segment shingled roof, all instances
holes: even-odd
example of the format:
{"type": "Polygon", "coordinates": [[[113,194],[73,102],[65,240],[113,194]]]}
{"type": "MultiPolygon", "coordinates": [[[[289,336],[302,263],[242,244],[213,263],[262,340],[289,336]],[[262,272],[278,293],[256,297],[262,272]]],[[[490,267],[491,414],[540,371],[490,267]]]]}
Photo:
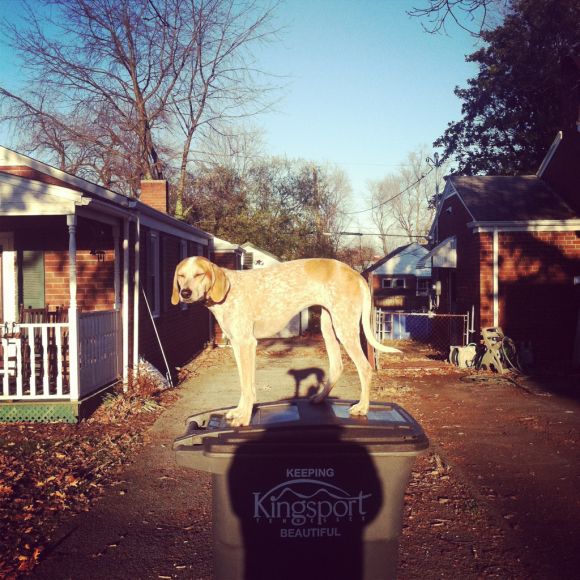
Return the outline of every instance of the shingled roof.
{"type": "Polygon", "coordinates": [[[535,175],[529,176],[452,176],[448,178],[451,183],[475,221],[480,222],[526,221],[545,220],[562,220],[577,219],[578,215],[563,198],[559,195],[544,181],[535,175]]]}

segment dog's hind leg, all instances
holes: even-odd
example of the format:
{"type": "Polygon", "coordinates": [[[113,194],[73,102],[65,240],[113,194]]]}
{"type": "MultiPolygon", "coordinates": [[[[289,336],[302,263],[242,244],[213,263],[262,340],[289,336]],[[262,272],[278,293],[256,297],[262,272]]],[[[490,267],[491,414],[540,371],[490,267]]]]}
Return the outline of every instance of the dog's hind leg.
{"type": "Polygon", "coordinates": [[[231,422],[233,426],[244,426],[249,425],[251,419],[252,411],[256,398],[255,378],[256,356],[256,350],[257,342],[255,338],[247,338],[242,341],[232,341],[232,346],[238,369],[241,391],[240,399],[237,408],[232,410],[227,413],[227,417],[231,422]]]}
{"type": "Polygon", "coordinates": [[[361,345],[359,329],[360,313],[356,313],[356,309],[351,309],[346,317],[334,322],[335,331],[338,338],[355,365],[357,369],[361,386],[360,401],[350,408],[350,414],[355,415],[367,415],[369,406],[370,394],[370,387],[372,379],[372,367],[364,353],[361,345]]]}
{"type": "Polygon", "coordinates": [[[351,415],[367,415],[369,406],[370,394],[370,387],[372,379],[372,368],[362,349],[358,336],[355,338],[351,338],[342,342],[346,351],[354,363],[357,369],[361,386],[360,401],[351,407],[349,411],[351,415]]]}
{"type": "Polygon", "coordinates": [[[312,398],[313,403],[318,403],[324,400],[328,395],[341,376],[343,369],[342,357],[339,343],[336,336],[330,314],[325,308],[321,308],[321,332],[324,339],[329,361],[329,370],[328,377],[324,383],[322,390],[312,398]]]}

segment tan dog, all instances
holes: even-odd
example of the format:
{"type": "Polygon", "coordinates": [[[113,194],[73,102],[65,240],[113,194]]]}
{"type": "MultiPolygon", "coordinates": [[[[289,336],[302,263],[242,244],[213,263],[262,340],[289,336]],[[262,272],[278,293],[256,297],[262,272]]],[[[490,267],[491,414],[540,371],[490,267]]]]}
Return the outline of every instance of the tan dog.
{"type": "Polygon", "coordinates": [[[365,336],[373,347],[384,352],[401,352],[396,349],[382,345],[376,340],[370,328],[371,298],[367,284],[359,274],[343,263],[327,259],[308,259],[286,262],[265,268],[240,272],[221,268],[202,257],[191,257],[179,262],[175,272],[171,304],[202,302],[211,310],[232,345],[241,383],[241,397],[237,408],[229,413],[228,417],[234,426],[249,425],[256,397],[255,382],[256,351],[257,339],[270,337],[281,331],[292,317],[309,306],[318,305],[322,306],[321,327],[329,359],[329,377],[320,393],[313,398],[314,402],[320,402],[327,396],[340,377],[343,369],[339,340],[356,366],[361,384],[361,400],[350,408],[352,415],[366,415],[368,411],[372,368],[362,350],[359,336],[361,319],[365,336]]]}

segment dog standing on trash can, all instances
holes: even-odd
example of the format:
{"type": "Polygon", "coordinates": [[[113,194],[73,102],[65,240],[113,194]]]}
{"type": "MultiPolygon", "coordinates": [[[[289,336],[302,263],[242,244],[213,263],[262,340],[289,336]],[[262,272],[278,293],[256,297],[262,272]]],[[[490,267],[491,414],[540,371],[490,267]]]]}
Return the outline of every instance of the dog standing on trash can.
{"type": "Polygon", "coordinates": [[[356,366],[361,384],[360,401],[349,409],[352,415],[364,415],[368,413],[372,368],[362,349],[360,341],[360,322],[367,340],[375,349],[388,353],[402,352],[380,344],[375,338],[370,327],[371,297],[367,284],[361,275],[342,262],[329,259],[305,259],[286,262],[261,269],[242,271],[235,271],[219,267],[204,257],[192,257],[182,260],[175,269],[171,304],[201,302],[211,310],[232,346],[240,378],[241,395],[238,407],[227,414],[234,427],[249,425],[253,406],[256,400],[255,375],[257,339],[271,337],[283,329],[291,318],[308,306],[321,305],[321,329],[329,360],[329,375],[321,392],[313,397],[313,402],[321,402],[329,393],[340,377],[343,367],[339,340],[356,366]]]}

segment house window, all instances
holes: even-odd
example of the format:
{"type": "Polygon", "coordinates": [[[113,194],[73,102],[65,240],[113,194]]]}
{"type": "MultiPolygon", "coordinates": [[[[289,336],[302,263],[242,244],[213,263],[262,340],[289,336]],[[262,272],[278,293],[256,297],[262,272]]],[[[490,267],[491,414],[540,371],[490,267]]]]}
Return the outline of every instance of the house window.
{"type": "Polygon", "coordinates": [[[160,282],[162,289],[160,300],[161,304],[161,310],[164,312],[168,312],[172,290],[174,269],[171,266],[172,243],[173,241],[169,236],[163,235],[160,240],[160,264],[161,278],[160,282]]]}
{"type": "Polygon", "coordinates": [[[188,252],[187,241],[185,240],[180,240],[179,245],[179,261],[181,261],[186,258],[188,257],[188,252]]]}
{"type": "Polygon", "coordinates": [[[152,231],[147,233],[146,244],[146,272],[145,289],[148,302],[153,316],[160,316],[160,246],[159,233],[152,231]]]}
{"type": "Polygon", "coordinates": [[[382,281],[382,288],[397,289],[402,289],[406,288],[406,278],[384,278],[382,281]]]}
{"type": "MultiPolygon", "coordinates": [[[[188,257],[188,244],[186,240],[180,240],[179,245],[179,261],[181,261],[186,258],[188,257]]],[[[180,306],[181,310],[187,310],[188,308],[188,304],[183,302],[181,302],[180,306]]]]}
{"type": "Polygon", "coordinates": [[[426,278],[418,278],[417,281],[417,296],[424,296],[429,294],[430,284],[430,279],[426,278]]]}
{"type": "Polygon", "coordinates": [[[19,274],[18,286],[19,290],[18,303],[24,306],[24,308],[45,308],[45,271],[44,252],[40,251],[35,251],[23,250],[18,252],[19,274]]]}

